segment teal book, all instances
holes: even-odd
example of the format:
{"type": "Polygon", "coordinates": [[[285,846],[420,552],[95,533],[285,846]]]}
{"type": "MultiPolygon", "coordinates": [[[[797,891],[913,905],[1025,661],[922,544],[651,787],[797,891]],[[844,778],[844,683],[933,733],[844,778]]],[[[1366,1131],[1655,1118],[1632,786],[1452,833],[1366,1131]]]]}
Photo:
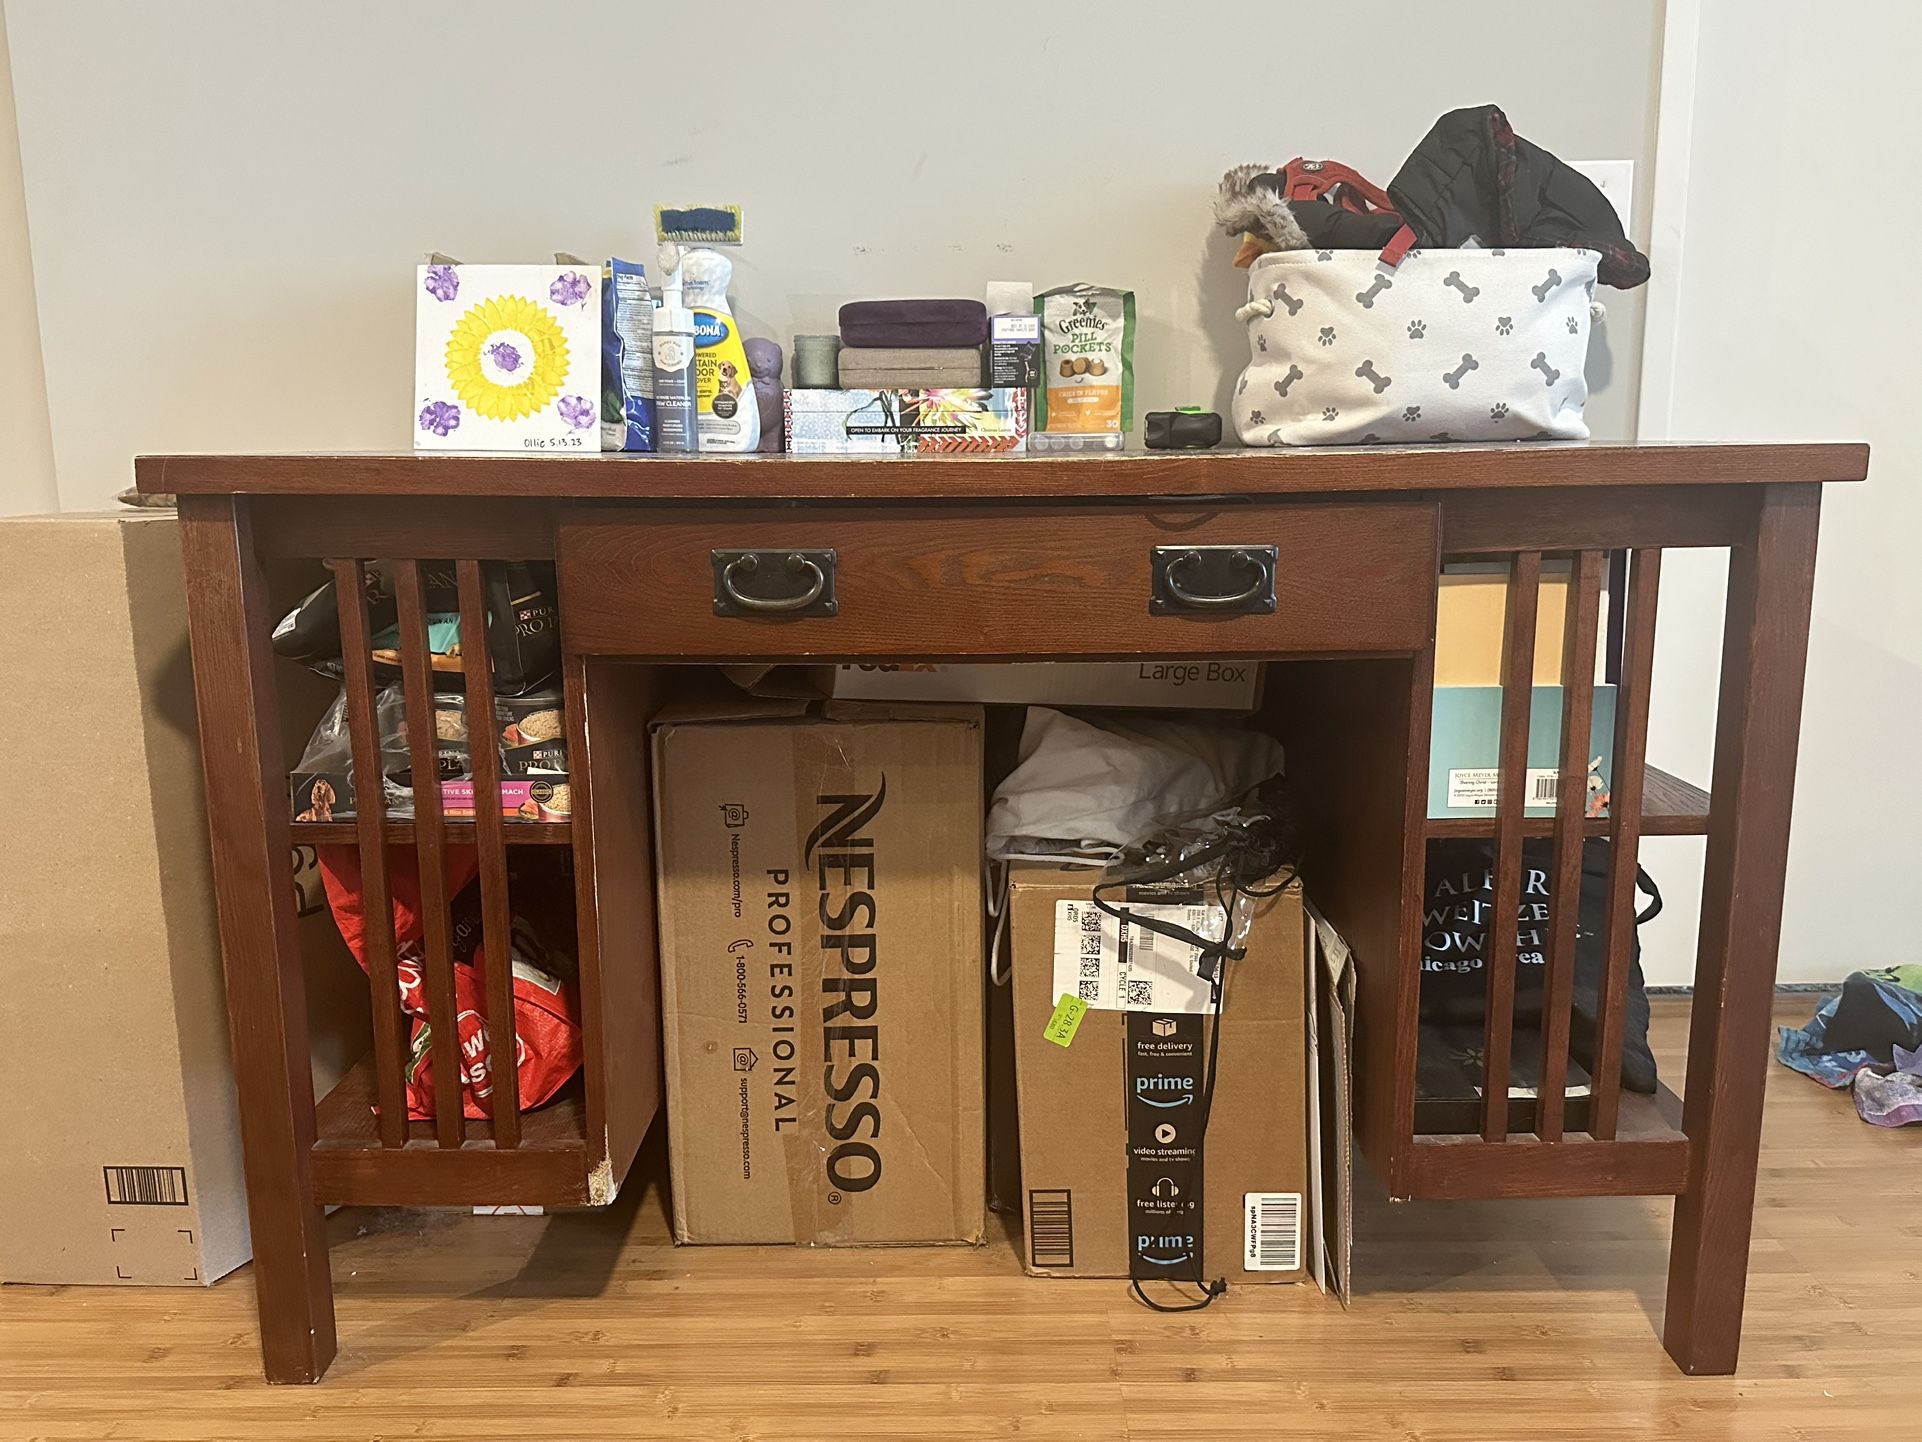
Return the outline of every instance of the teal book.
{"type": "MultiPolygon", "coordinates": [[[[1436,687],[1432,715],[1428,815],[1432,818],[1492,816],[1495,810],[1502,690],[1496,686],[1436,687]]],[[[1545,816],[1556,812],[1562,720],[1563,687],[1535,686],[1532,690],[1526,781],[1528,815],[1545,816]]],[[[1588,753],[1589,771],[1583,803],[1585,815],[1607,816],[1615,725],[1616,687],[1596,685],[1588,753]]]]}

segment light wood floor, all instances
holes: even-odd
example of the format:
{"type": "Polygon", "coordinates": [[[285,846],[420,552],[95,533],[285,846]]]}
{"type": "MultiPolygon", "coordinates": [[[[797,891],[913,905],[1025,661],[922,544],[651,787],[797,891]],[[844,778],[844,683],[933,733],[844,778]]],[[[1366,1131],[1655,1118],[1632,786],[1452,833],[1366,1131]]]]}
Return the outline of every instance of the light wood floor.
{"type": "MultiPolygon", "coordinates": [[[[1668,1202],[1363,1205],[1356,1259],[1361,1292],[1349,1313],[1302,1288],[1238,1288],[1200,1317],[1160,1317],[1134,1304],[1121,1283],[1025,1280],[1007,1237],[981,1249],[860,1252],[676,1249],[667,1244],[659,1185],[635,1186],[612,1212],[528,1219],[348,1210],[332,1218],[341,1355],[318,1388],[267,1388],[258,1372],[247,1272],[207,1290],[0,1288],[0,1438],[80,1439],[448,1438],[522,1442],[662,1438],[771,1442],[876,1438],[1441,1439],[1896,1439],[1922,1420],[1922,1128],[1891,1134],[1861,1125],[1843,1098],[1773,1065],[1741,1376],[1683,1379],[1659,1348],[1668,1202]]],[[[1678,1078],[1687,1005],[1657,999],[1657,1051],[1678,1078]]],[[[1785,998],[1779,1019],[1805,1020],[1814,998],[1785,998]]]]}

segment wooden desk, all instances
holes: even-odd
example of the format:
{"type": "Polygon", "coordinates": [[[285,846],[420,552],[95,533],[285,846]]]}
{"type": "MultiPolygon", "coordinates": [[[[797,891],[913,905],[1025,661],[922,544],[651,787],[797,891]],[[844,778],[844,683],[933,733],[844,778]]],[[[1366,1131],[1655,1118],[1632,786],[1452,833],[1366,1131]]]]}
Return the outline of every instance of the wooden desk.
{"type": "MultiPolygon", "coordinates": [[[[200,718],[246,1156],[265,1369],[274,1381],[318,1380],[336,1349],[323,1205],[602,1204],[613,1197],[662,1099],[645,722],[691,664],[736,660],[1233,656],[1273,661],[1260,720],[1288,742],[1291,777],[1311,818],[1310,889],[1354,945],[1360,971],[1357,1130],[1375,1170],[1394,1197],[1677,1196],[1664,1343],[1686,1372],[1728,1373],[1737,1359],[1822,483],[1864,478],[1866,446],[1568,446],[922,460],[391,455],[142,457],[140,489],[180,493],[200,718]],[[419,562],[456,560],[468,634],[481,630],[480,561],[557,559],[575,806],[570,827],[500,823],[490,748],[474,748],[481,820],[451,825],[425,793],[415,822],[387,823],[375,808],[321,835],[360,846],[371,916],[387,913],[386,846],[413,843],[430,895],[453,841],[479,847],[487,935],[506,934],[508,845],[571,845],[577,868],[586,1065],[579,1094],[522,1117],[504,1064],[490,1122],[460,1120],[451,1043],[435,1045],[439,1120],[405,1125],[399,1101],[404,1056],[391,932],[369,942],[375,1054],[316,1106],[286,863],[293,837],[271,653],[269,575],[288,560],[327,561],[340,579],[357,772],[377,771],[359,575],[367,561],[397,562],[409,711],[428,705],[419,562]],[[1524,835],[1552,835],[1556,896],[1576,894],[1584,835],[1605,834],[1616,858],[1605,932],[1608,966],[1586,1131],[1564,1125],[1576,909],[1550,922],[1540,1099],[1529,1131],[1511,1131],[1506,1102],[1516,964],[1513,930],[1491,927],[1483,1125],[1471,1134],[1417,1134],[1415,1084],[1425,840],[1465,832],[1496,838],[1496,915],[1514,914],[1524,835]],[[1512,557],[1498,810],[1484,823],[1425,819],[1436,577],[1442,555],[1512,557]],[[1617,1064],[1633,925],[1632,862],[1642,834],[1708,836],[1693,1024],[1684,1097],[1624,1093],[1617,1064]],[[1611,817],[1523,818],[1526,721],[1542,554],[1569,553],[1562,792],[1583,794],[1602,572],[1612,551],[1630,553],[1611,817]],[[1732,549],[1711,794],[1644,766],[1660,554],[1676,546],[1732,549]]],[[[452,1020],[452,965],[444,917],[424,938],[429,1009],[452,1020]]],[[[467,652],[470,704],[491,695],[482,647],[467,652]]],[[[489,979],[489,1014],[510,1015],[504,970],[489,979]]],[[[492,1029],[497,1064],[513,1057],[510,1027],[492,1029]]]]}

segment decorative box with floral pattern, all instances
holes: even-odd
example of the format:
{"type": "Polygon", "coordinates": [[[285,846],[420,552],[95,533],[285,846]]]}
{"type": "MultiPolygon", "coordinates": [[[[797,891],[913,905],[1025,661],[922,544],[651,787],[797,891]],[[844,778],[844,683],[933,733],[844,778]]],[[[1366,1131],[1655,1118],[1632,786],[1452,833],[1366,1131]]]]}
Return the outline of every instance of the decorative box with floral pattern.
{"type": "Polygon", "coordinates": [[[417,269],[417,334],[412,428],[416,449],[473,451],[600,450],[601,268],[583,264],[463,265],[438,256],[417,269]]]}

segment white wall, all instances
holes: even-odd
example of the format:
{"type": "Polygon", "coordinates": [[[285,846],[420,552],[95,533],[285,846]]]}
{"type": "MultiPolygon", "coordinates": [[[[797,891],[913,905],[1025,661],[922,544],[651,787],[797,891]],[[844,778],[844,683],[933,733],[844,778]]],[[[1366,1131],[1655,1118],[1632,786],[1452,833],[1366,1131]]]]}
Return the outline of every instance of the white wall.
{"type": "MultiPolygon", "coordinates": [[[[1906,254],[1922,226],[1922,130],[1913,105],[1915,57],[1922,54],[1922,9],[1890,0],[1822,7],[1703,0],[1669,429],[1680,439],[1868,439],[1874,448],[1869,482],[1828,488],[1824,506],[1780,970],[1784,981],[1832,981],[1857,968],[1918,960],[1914,905],[1922,870],[1922,772],[1913,757],[1922,709],[1922,439],[1915,414],[1916,347],[1907,318],[1906,254]]],[[[1665,562],[1649,754],[1657,764],[1706,783],[1726,556],[1673,553],[1665,562]]],[[[1700,842],[1650,842],[1646,860],[1671,900],[1671,913],[1644,933],[1650,982],[1688,980],[1699,900],[1700,842]]]]}
{"type": "Polygon", "coordinates": [[[9,63],[5,17],[0,11],[0,515],[36,513],[57,508],[52,445],[33,286],[33,273],[9,63]]]}
{"type": "MultiPolygon", "coordinates": [[[[1571,159],[1632,158],[1648,174],[1660,5],[1541,0],[1521,25],[1511,3],[1275,10],[1111,0],[1101,5],[923,9],[892,3],[737,8],[738,32],[675,8],[622,3],[399,5],[376,0],[274,5],[218,0],[141,5],[90,0],[7,0],[62,504],[88,506],[127,482],[129,456],[144,450],[407,447],[413,263],[430,248],[472,260],[539,258],[554,250],[651,258],[654,203],[740,200],[749,212],[737,294],[750,321],[774,336],[830,328],[841,300],[885,294],[977,294],[990,277],[1128,285],[1139,293],[1141,406],[1225,402],[1227,380],[1245,362],[1230,244],[1207,220],[1214,181],[1231,162],[1331,153],[1385,182],[1439,112],[1496,99],[1522,133],[1571,159]],[[690,78],[730,86],[676,108],[655,81],[676,48],[690,78]],[[1542,45],[1542,35],[1582,32],[1580,52],[1542,45]]],[[[1640,345],[1640,297],[1614,299],[1590,417],[1602,437],[1629,433],[1640,345]]]]}

